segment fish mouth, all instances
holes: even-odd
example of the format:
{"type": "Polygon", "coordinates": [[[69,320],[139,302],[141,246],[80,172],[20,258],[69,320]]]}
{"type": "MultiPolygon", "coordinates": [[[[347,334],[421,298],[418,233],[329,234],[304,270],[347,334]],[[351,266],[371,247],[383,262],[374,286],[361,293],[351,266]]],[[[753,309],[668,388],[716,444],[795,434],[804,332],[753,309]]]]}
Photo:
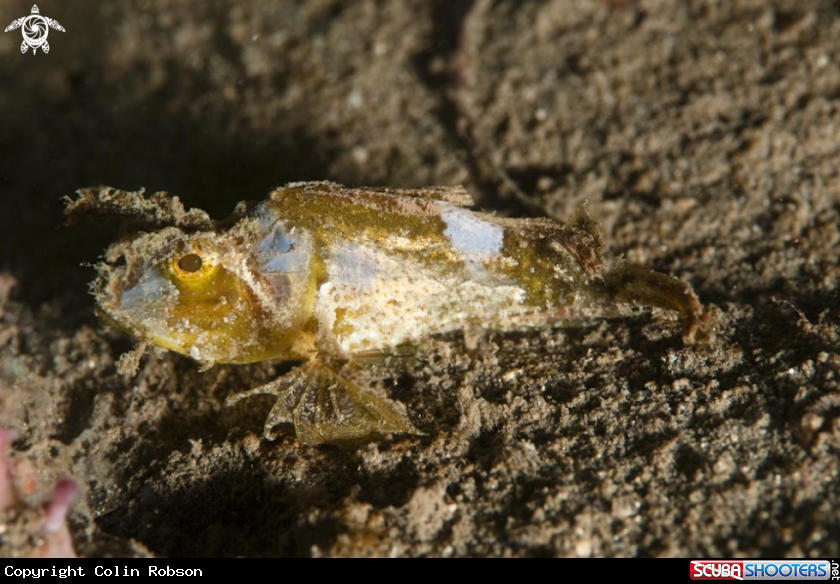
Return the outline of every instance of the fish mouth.
{"type": "Polygon", "coordinates": [[[102,291],[96,293],[97,301],[96,313],[107,325],[142,341],[149,341],[168,349],[185,354],[185,341],[170,326],[171,309],[176,302],[179,294],[174,285],[162,275],[160,269],[155,265],[143,274],[133,286],[127,286],[127,281],[119,279],[119,274],[105,275],[102,279],[102,291]]]}
{"type": "Polygon", "coordinates": [[[172,284],[163,275],[160,267],[183,243],[186,234],[176,228],[167,228],[157,232],[139,235],[130,240],[114,244],[106,251],[104,261],[96,265],[98,275],[91,286],[91,291],[97,302],[97,314],[116,329],[140,337],[155,336],[154,331],[162,328],[168,308],[177,292],[172,284]]]}
{"type": "Polygon", "coordinates": [[[114,267],[105,263],[97,265],[100,274],[92,286],[96,302],[95,311],[98,317],[114,328],[130,335],[141,337],[146,337],[147,329],[137,309],[141,299],[137,293],[125,295],[136,288],[136,281],[133,286],[126,278],[123,267],[114,267]]]}

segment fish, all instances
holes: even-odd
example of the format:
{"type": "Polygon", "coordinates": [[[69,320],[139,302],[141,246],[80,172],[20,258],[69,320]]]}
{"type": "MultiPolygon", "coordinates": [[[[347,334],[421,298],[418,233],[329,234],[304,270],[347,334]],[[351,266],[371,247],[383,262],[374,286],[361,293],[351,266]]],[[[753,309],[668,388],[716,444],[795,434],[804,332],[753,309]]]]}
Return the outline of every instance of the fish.
{"type": "MultiPolygon", "coordinates": [[[[419,434],[402,405],[374,389],[369,382],[371,363],[390,359],[397,363],[410,363],[428,350],[430,340],[448,332],[472,330],[505,331],[586,326],[604,319],[637,314],[641,306],[675,311],[683,323],[683,338],[689,343],[709,334],[704,310],[693,290],[679,279],[605,255],[600,228],[582,206],[567,223],[545,218],[509,218],[475,210],[472,198],[462,186],[404,189],[346,187],[332,182],[295,182],[273,191],[264,202],[239,204],[229,217],[216,221],[199,208],[186,211],[177,197],[101,187],[82,189],[66,205],[70,218],[88,214],[132,216],[136,224],[130,234],[107,248],[91,288],[100,315],[111,325],[139,339],[141,348],[150,344],[188,356],[205,368],[218,364],[242,364],[269,361],[295,361],[301,364],[267,384],[228,397],[228,405],[261,393],[277,397],[263,427],[264,438],[273,439],[275,426],[292,424],[300,444],[317,444],[362,441],[392,434],[419,434]]],[[[136,359],[123,358],[119,365],[136,371],[136,359]]]]}

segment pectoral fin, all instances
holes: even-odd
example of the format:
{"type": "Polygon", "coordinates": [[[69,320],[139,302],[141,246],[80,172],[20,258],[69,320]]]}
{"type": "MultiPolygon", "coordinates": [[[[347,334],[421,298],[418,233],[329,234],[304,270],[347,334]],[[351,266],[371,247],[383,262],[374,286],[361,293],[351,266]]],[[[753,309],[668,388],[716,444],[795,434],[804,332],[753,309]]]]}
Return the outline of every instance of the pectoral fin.
{"type": "Polygon", "coordinates": [[[265,422],[264,437],[271,441],[274,426],[284,423],[294,423],[297,439],[303,444],[316,444],[366,440],[383,434],[398,433],[419,434],[418,430],[411,424],[400,406],[391,400],[353,382],[319,361],[311,361],[270,383],[228,398],[225,404],[230,405],[250,396],[264,394],[275,395],[278,399],[265,422]]]}

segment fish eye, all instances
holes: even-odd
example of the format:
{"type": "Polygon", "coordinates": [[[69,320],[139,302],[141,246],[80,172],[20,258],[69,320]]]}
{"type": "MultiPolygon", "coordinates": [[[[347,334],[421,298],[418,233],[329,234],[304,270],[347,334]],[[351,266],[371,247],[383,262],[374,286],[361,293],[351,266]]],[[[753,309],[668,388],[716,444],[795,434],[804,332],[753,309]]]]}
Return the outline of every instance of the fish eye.
{"type": "Polygon", "coordinates": [[[197,254],[193,253],[189,253],[180,258],[177,263],[178,267],[185,272],[189,272],[192,273],[197,272],[202,268],[203,262],[202,258],[197,254]]]}

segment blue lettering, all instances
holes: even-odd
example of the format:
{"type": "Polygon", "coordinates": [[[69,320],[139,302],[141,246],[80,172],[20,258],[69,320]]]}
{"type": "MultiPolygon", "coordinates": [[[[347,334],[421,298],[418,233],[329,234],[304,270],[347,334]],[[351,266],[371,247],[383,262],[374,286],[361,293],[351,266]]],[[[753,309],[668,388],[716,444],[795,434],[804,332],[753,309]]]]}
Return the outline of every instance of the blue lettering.
{"type": "Polygon", "coordinates": [[[764,564],[756,564],[755,567],[755,576],[758,577],[764,577],[765,575],[765,568],[764,564]]]}
{"type": "Polygon", "coordinates": [[[774,564],[770,564],[770,565],[765,566],[765,572],[768,577],[773,577],[777,575],[779,571],[778,567],[774,564]],[[772,574],[770,572],[770,567],[774,570],[772,574]]]}
{"type": "Polygon", "coordinates": [[[817,567],[818,571],[818,575],[819,577],[823,577],[827,576],[826,570],[824,565],[818,565],[817,567]]]}
{"type": "Polygon", "coordinates": [[[784,577],[788,577],[789,576],[795,571],[790,564],[782,564],[782,565],[778,567],[778,573],[784,577]],[[783,570],[786,566],[788,570],[786,574],[783,570]]]}

